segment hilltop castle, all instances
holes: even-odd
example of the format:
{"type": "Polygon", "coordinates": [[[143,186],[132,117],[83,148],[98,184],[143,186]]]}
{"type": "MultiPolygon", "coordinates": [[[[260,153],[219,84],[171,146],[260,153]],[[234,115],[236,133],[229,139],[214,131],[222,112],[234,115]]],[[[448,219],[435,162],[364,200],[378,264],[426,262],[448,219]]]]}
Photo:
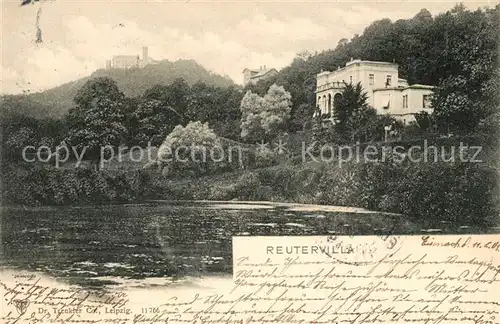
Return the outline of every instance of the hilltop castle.
{"type": "Polygon", "coordinates": [[[158,62],[148,57],[148,47],[146,46],[142,48],[142,60],[139,55],[117,55],[113,56],[111,60],[106,60],[106,69],[121,69],[140,68],[144,67],[149,64],[155,64],[158,62]]]}

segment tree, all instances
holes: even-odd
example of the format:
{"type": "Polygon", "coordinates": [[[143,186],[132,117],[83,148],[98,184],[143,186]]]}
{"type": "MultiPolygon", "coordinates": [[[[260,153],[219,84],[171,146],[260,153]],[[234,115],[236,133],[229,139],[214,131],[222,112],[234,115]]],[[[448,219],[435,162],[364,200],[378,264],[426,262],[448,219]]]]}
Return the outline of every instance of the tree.
{"type": "Polygon", "coordinates": [[[336,122],[335,127],[340,139],[344,141],[352,141],[357,131],[363,127],[372,118],[376,115],[375,111],[367,106],[367,94],[363,90],[360,82],[355,85],[346,83],[341,94],[341,98],[335,102],[334,113],[334,118],[336,122]]]}
{"type": "Polygon", "coordinates": [[[261,122],[261,118],[260,113],[264,111],[265,101],[262,97],[248,89],[242,100],[240,105],[241,115],[241,137],[244,139],[258,139],[258,136],[263,133],[261,122]]]}
{"type": "Polygon", "coordinates": [[[314,148],[316,154],[322,146],[326,144],[337,143],[337,134],[335,131],[334,125],[329,123],[324,124],[324,117],[321,113],[321,109],[317,108],[313,117],[311,130],[312,136],[312,140],[318,144],[314,148]]]}
{"type": "Polygon", "coordinates": [[[220,102],[216,109],[210,112],[209,115],[208,121],[216,133],[220,136],[236,140],[240,138],[241,131],[240,126],[241,113],[239,106],[244,94],[238,87],[230,87],[228,88],[218,88],[221,92],[220,102]]]}
{"type": "Polygon", "coordinates": [[[217,168],[223,161],[216,161],[225,153],[217,148],[222,148],[220,140],[207,123],[197,122],[189,122],[185,127],[181,125],[177,125],[174,129],[165,139],[158,151],[158,164],[163,167],[169,167],[169,172],[178,171],[182,172],[190,170],[196,173],[204,173],[217,168]],[[212,151],[214,155],[210,155],[212,151]]]}
{"type": "Polygon", "coordinates": [[[291,95],[281,86],[274,84],[268,90],[265,96],[261,98],[258,94],[252,93],[249,89],[243,98],[240,105],[241,115],[241,137],[245,139],[262,140],[271,138],[276,136],[285,129],[290,116],[291,106],[291,95]]]}
{"type": "Polygon", "coordinates": [[[269,89],[267,93],[264,97],[265,105],[265,111],[262,115],[262,126],[267,136],[276,136],[280,130],[286,129],[286,125],[289,120],[292,102],[290,93],[285,90],[284,87],[273,84],[269,89]]]}
{"type": "Polygon", "coordinates": [[[83,87],[78,91],[74,99],[77,106],[69,111],[68,121],[70,125],[70,129],[65,142],[70,145],[76,148],[81,152],[85,151],[85,158],[100,162],[101,154],[101,148],[108,146],[116,147],[121,144],[127,133],[125,125],[125,116],[123,112],[124,106],[124,95],[118,88],[115,81],[106,77],[102,77],[88,80],[83,87]]]}
{"type": "Polygon", "coordinates": [[[234,139],[238,139],[240,134],[239,129],[240,115],[239,106],[243,96],[242,92],[235,87],[223,88],[207,85],[203,83],[197,83],[191,87],[190,93],[186,99],[187,103],[186,114],[189,120],[198,120],[204,123],[208,122],[218,135],[234,139]]]}
{"type": "Polygon", "coordinates": [[[365,141],[381,141],[385,139],[385,127],[389,126],[390,130],[388,134],[393,138],[400,135],[404,127],[403,123],[397,120],[390,115],[377,115],[363,126],[362,135],[363,133],[365,137],[365,141]]]}
{"type": "Polygon", "coordinates": [[[433,116],[439,129],[443,132],[464,133],[473,132],[478,125],[480,121],[487,117],[487,111],[483,110],[484,106],[479,104],[472,99],[470,94],[460,89],[463,79],[451,77],[446,80],[437,88],[433,97],[432,104],[434,108],[433,116]]]}
{"type": "Polygon", "coordinates": [[[137,125],[134,130],[134,143],[144,146],[151,142],[152,145],[160,145],[167,134],[173,129],[175,124],[179,124],[182,118],[182,116],[174,109],[169,105],[157,99],[142,99],[133,113],[134,118],[137,120],[137,125]]]}
{"type": "Polygon", "coordinates": [[[145,147],[149,141],[153,145],[160,145],[167,135],[173,130],[176,125],[185,124],[191,119],[190,110],[188,104],[188,99],[192,93],[191,89],[183,79],[176,79],[172,84],[166,85],[162,85],[158,84],[146,90],[143,96],[138,98],[136,106],[131,115],[135,127],[131,128],[132,135],[131,137],[134,144],[138,144],[145,147]]]}
{"type": "Polygon", "coordinates": [[[462,5],[457,5],[450,11],[435,17],[435,27],[432,32],[438,40],[442,40],[442,50],[435,52],[442,53],[436,60],[437,70],[442,77],[433,97],[433,103],[435,120],[439,130],[459,134],[476,132],[479,125],[488,120],[497,107],[496,102],[491,102],[492,94],[487,88],[489,83],[496,78],[495,74],[497,70],[500,24],[499,22],[500,6],[490,9],[469,11],[462,5]]]}
{"type": "Polygon", "coordinates": [[[186,99],[190,92],[190,88],[186,81],[182,78],[178,78],[168,86],[169,91],[170,95],[170,102],[173,108],[180,112],[184,112],[186,108],[187,104],[186,99]]]}
{"type": "Polygon", "coordinates": [[[7,139],[3,147],[4,148],[3,157],[15,158],[19,158],[23,149],[27,146],[30,145],[36,146],[36,135],[31,128],[27,127],[21,127],[20,129],[11,134],[7,139]]]}
{"type": "Polygon", "coordinates": [[[373,138],[373,132],[369,126],[372,122],[378,118],[376,110],[372,108],[367,105],[363,105],[357,109],[353,111],[351,116],[348,120],[348,128],[351,135],[351,142],[358,141],[362,142],[370,140],[373,138]]]}
{"type": "Polygon", "coordinates": [[[306,61],[312,56],[312,54],[306,50],[300,52],[296,55],[296,59],[300,60],[305,62],[306,61]]]}
{"type": "Polygon", "coordinates": [[[415,114],[415,119],[418,126],[421,130],[425,131],[431,127],[432,125],[432,119],[428,112],[424,111],[422,111],[420,112],[415,114]]]}
{"type": "Polygon", "coordinates": [[[291,119],[290,122],[294,126],[288,127],[298,130],[305,130],[310,123],[314,113],[313,109],[311,109],[312,107],[307,104],[303,103],[298,106],[291,119]]]}
{"type": "Polygon", "coordinates": [[[347,46],[347,45],[349,41],[347,38],[343,38],[341,39],[340,39],[337,45],[337,48],[341,49],[342,48],[346,46],[347,46]]]}

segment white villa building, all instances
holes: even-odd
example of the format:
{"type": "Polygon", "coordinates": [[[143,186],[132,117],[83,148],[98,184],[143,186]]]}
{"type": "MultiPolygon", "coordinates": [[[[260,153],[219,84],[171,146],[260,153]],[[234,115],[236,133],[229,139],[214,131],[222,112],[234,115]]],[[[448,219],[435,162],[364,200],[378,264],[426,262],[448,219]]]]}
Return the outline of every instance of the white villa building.
{"type": "Polygon", "coordinates": [[[432,112],[430,105],[430,99],[433,92],[433,86],[417,84],[411,85],[404,79],[399,78],[398,73],[398,65],[394,63],[356,60],[352,60],[344,67],[332,72],[326,71],[317,74],[316,100],[316,105],[320,110],[322,115],[332,116],[335,100],[341,98],[341,94],[344,83],[348,83],[356,84],[360,82],[368,98],[367,103],[374,108],[375,108],[378,114],[388,114],[403,122],[405,124],[415,120],[414,114],[423,111],[432,112]]]}

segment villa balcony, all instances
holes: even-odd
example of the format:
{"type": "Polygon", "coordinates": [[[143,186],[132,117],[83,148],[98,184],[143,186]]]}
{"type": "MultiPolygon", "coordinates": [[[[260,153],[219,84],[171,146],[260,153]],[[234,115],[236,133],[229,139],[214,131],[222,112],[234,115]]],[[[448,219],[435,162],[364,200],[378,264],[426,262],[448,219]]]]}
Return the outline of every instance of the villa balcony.
{"type": "Polygon", "coordinates": [[[317,86],[316,93],[321,92],[327,90],[333,89],[337,89],[339,90],[343,89],[345,85],[344,82],[340,82],[336,81],[334,82],[330,82],[317,86]]]}

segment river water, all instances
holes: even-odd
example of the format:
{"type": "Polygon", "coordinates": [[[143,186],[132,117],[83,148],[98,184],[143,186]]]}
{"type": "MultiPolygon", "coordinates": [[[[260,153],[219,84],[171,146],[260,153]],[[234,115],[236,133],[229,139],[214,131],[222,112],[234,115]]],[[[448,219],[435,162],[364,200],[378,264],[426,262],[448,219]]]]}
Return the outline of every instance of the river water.
{"type": "Polygon", "coordinates": [[[1,219],[1,234],[0,267],[39,272],[85,286],[100,286],[113,284],[119,279],[141,280],[159,278],[170,278],[174,280],[181,280],[186,277],[198,277],[220,275],[230,275],[232,271],[232,235],[355,235],[420,234],[424,232],[471,232],[470,228],[447,224],[436,224],[429,229],[406,220],[402,215],[375,213],[353,208],[289,204],[229,202],[153,202],[149,204],[78,207],[2,208],[1,219]]]}

